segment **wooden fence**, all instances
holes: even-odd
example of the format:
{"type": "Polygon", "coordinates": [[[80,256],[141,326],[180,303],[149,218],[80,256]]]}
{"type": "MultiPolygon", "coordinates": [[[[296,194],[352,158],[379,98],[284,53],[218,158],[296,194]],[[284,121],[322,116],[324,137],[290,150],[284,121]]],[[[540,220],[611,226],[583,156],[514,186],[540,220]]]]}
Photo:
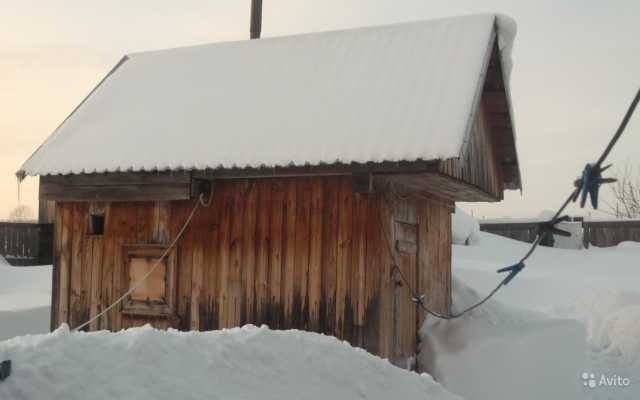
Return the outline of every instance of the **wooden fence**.
{"type": "Polygon", "coordinates": [[[595,221],[583,222],[584,234],[584,246],[588,248],[590,244],[599,247],[605,247],[614,246],[625,241],[633,241],[640,242],[640,220],[622,220],[618,221],[595,221]]]}
{"type": "Polygon", "coordinates": [[[536,239],[538,232],[538,223],[530,222],[522,223],[524,222],[502,223],[484,223],[480,222],[480,230],[505,237],[524,242],[531,243],[536,239]]]}
{"type": "Polygon", "coordinates": [[[18,266],[35,265],[46,265],[52,263],[53,229],[53,224],[9,222],[0,222],[0,254],[12,265],[18,266]]]}
{"type": "MultiPolygon", "coordinates": [[[[581,223],[582,233],[571,230],[573,234],[583,235],[579,240],[585,249],[592,245],[599,247],[611,247],[625,241],[633,241],[640,242],[640,220],[620,220],[598,221],[583,221],[579,218],[575,218],[573,223],[581,223]]],[[[538,231],[538,222],[490,222],[484,223],[480,222],[480,231],[484,231],[524,242],[532,243],[536,238],[538,231]]],[[[560,229],[566,229],[567,223],[565,227],[559,226],[560,229]]]]}

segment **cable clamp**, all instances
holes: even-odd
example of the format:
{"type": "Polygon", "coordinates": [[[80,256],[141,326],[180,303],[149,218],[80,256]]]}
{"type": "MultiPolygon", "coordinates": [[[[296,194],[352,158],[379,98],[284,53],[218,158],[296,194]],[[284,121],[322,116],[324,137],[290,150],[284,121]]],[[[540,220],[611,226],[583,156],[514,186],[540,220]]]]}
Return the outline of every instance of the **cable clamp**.
{"type": "Polygon", "coordinates": [[[538,235],[541,236],[546,234],[550,234],[562,236],[567,237],[571,237],[571,233],[567,231],[557,228],[556,225],[562,222],[566,222],[570,220],[570,217],[567,215],[561,217],[553,219],[549,221],[540,223],[538,225],[538,235]]]}
{"type": "Polygon", "coordinates": [[[502,285],[507,285],[518,273],[523,270],[525,266],[524,262],[520,262],[511,266],[502,268],[497,270],[498,273],[507,272],[509,272],[509,275],[505,277],[503,281],[502,280],[502,285]]]}
{"type": "Polygon", "coordinates": [[[580,207],[584,208],[588,196],[594,209],[598,209],[598,197],[600,186],[604,184],[616,182],[616,179],[612,178],[603,178],[601,173],[611,167],[611,163],[603,168],[598,165],[593,165],[589,163],[585,167],[581,176],[573,182],[577,190],[576,190],[572,200],[574,203],[580,196],[580,207]]]}
{"type": "Polygon", "coordinates": [[[422,305],[423,304],[426,297],[426,295],[424,294],[419,294],[421,295],[416,295],[411,297],[411,301],[416,304],[422,305]]]}

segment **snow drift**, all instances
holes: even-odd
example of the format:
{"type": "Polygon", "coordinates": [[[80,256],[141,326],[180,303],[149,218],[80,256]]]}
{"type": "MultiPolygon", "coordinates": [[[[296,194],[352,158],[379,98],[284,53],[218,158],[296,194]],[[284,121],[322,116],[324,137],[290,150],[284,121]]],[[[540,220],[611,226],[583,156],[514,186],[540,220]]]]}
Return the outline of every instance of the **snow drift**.
{"type": "MultiPolygon", "coordinates": [[[[640,391],[637,379],[640,374],[640,308],[639,275],[640,244],[625,243],[616,247],[576,250],[539,247],[526,264],[526,268],[490,301],[463,319],[452,321],[428,321],[422,332],[423,339],[435,355],[424,360],[432,363],[430,373],[449,390],[470,399],[533,398],[594,399],[638,399],[640,391]],[[632,379],[629,387],[607,387],[585,388],[581,377],[586,371],[598,377],[615,375],[632,379]],[[583,348],[576,354],[576,345],[583,348]],[[451,345],[453,339],[457,340],[455,347],[451,345]]],[[[503,275],[496,273],[496,269],[511,265],[526,253],[531,245],[480,231],[475,240],[468,246],[453,245],[453,272],[455,277],[453,299],[454,307],[464,308],[495,287],[503,275]],[[462,282],[474,289],[465,288],[462,282]]]]}
{"type": "Polygon", "coordinates": [[[478,221],[458,207],[456,207],[455,211],[452,215],[452,240],[454,244],[465,245],[476,243],[478,239],[480,228],[478,221]]]}
{"type": "Polygon", "coordinates": [[[15,311],[45,306],[49,306],[51,299],[51,266],[23,267],[13,267],[0,257],[0,312],[5,311],[15,311]]]}
{"type": "Polygon", "coordinates": [[[277,331],[251,326],[211,332],[158,331],[148,326],[119,332],[73,333],[65,325],[51,334],[19,337],[0,343],[0,359],[12,359],[14,373],[0,385],[0,399],[218,399],[385,399],[457,399],[427,375],[419,375],[393,366],[388,362],[332,337],[301,331],[277,331]]]}
{"type": "MultiPolygon", "coordinates": [[[[580,388],[576,379],[584,364],[585,354],[585,341],[584,328],[579,322],[566,319],[551,319],[535,312],[508,307],[490,299],[482,306],[458,319],[448,321],[427,318],[421,330],[420,362],[430,374],[451,391],[468,399],[561,399],[576,398],[580,388]]],[[[454,313],[480,300],[481,295],[454,278],[453,285],[454,313]]]]}
{"type": "Polygon", "coordinates": [[[51,266],[25,267],[14,267],[10,265],[0,256],[0,340],[4,340],[17,335],[44,333],[49,331],[50,306],[51,294],[51,266]]]}

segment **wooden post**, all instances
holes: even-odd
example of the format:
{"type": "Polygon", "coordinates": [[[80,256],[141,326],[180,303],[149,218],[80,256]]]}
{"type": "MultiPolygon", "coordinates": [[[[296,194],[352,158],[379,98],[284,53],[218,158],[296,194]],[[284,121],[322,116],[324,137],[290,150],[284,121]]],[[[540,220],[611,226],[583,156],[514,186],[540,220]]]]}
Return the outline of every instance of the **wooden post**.
{"type": "Polygon", "coordinates": [[[262,10],[262,0],[252,0],[251,7],[251,11],[250,34],[250,39],[259,39],[261,32],[262,10]]]}

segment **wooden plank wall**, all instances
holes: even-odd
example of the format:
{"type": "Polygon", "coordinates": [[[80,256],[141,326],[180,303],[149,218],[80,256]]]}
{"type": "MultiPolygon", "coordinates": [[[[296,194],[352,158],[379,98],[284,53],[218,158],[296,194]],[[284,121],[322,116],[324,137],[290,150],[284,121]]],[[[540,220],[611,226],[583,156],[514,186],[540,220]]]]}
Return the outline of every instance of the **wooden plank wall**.
{"type": "Polygon", "coordinates": [[[444,174],[477,187],[489,194],[497,201],[503,199],[504,181],[497,156],[496,146],[489,123],[484,99],[481,100],[466,146],[466,151],[461,158],[457,158],[441,161],[439,167],[440,172],[444,174]]]}
{"type": "Polygon", "coordinates": [[[484,223],[480,222],[480,230],[520,241],[529,243],[533,243],[537,237],[539,229],[539,222],[522,222],[490,223],[484,223]]]}
{"type": "Polygon", "coordinates": [[[624,241],[631,241],[640,242],[640,220],[620,220],[616,221],[583,221],[584,235],[584,245],[586,249],[591,245],[599,247],[606,247],[615,246],[624,241]]]}
{"type": "MultiPolygon", "coordinates": [[[[275,329],[297,328],[335,335],[383,357],[392,357],[392,311],[391,247],[382,229],[390,231],[393,218],[411,219],[419,228],[419,264],[416,280],[419,291],[427,292],[429,304],[443,312],[450,304],[450,204],[413,200],[401,205],[401,210],[394,213],[382,195],[353,193],[351,178],[346,176],[216,181],[211,205],[198,211],[178,245],[177,313],[175,321],[122,315],[117,307],[88,328],[114,330],[149,323],[161,328],[173,326],[183,330],[211,330],[248,324],[266,324],[275,329]]],[[[126,290],[121,280],[123,263],[119,249],[123,243],[167,243],[179,232],[195,201],[125,202],[104,203],[58,202],[56,208],[56,304],[53,315],[57,323],[66,322],[75,327],[98,313],[126,290]],[[100,236],[88,235],[88,221],[91,210],[105,213],[105,234],[100,236]]],[[[406,319],[400,334],[407,336],[403,355],[414,354],[417,344],[416,330],[423,316],[409,300],[411,292],[405,287],[402,307],[414,316],[406,319]]]]}

